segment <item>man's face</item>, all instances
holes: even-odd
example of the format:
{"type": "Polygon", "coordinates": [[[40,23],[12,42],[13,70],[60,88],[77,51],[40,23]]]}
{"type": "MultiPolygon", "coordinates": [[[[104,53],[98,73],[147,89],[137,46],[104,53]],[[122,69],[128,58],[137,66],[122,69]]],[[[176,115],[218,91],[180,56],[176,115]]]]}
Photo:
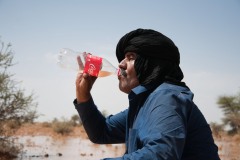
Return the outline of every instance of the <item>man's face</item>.
{"type": "Polygon", "coordinates": [[[137,78],[135,69],[134,68],[134,63],[136,59],[136,53],[132,52],[128,52],[125,54],[125,58],[120,62],[119,67],[122,71],[122,75],[121,73],[118,77],[119,81],[119,89],[123,92],[129,94],[133,88],[139,85],[139,82],[137,78]]]}

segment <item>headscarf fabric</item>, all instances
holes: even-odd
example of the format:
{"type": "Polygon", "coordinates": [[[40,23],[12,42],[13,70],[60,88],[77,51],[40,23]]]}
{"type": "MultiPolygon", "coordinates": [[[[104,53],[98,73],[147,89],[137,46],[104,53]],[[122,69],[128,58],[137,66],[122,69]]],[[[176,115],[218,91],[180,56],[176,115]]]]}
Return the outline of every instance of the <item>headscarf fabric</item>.
{"type": "Polygon", "coordinates": [[[165,81],[168,81],[174,83],[179,84],[183,78],[183,74],[179,66],[180,62],[180,54],[177,48],[172,40],[161,33],[157,31],[149,29],[143,29],[139,28],[128,33],[123,36],[119,41],[116,48],[116,55],[119,62],[120,62],[124,59],[127,52],[134,52],[138,55],[135,61],[134,67],[136,71],[138,79],[141,85],[155,84],[158,85],[165,81]]]}

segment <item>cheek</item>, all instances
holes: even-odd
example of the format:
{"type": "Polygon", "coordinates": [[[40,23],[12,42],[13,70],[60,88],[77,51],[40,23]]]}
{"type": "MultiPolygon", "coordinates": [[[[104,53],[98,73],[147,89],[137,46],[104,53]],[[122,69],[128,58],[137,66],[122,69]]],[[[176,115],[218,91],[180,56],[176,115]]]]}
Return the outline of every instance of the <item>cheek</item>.
{"type": "Polygon", "coordinates": [[[133,79],[137,79],[137,74],[134,66],[134,62],[133,64],[131,64],[128,70],[128,74],[130,78],[131,77],[133,79]]]}
{"type": "Polygon", "coordinates": [[[137,78],[136,77],[132,79],[129,84],[129,87],[132,89],[138,86],[139,84],[139,82],[137,78]]]}

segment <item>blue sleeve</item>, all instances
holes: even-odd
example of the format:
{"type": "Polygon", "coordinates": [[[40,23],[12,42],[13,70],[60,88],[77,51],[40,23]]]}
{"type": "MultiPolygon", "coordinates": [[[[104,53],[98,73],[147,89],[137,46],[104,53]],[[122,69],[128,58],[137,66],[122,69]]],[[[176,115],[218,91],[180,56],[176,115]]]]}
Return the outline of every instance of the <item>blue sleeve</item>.
{"type": "Polygon", "coordinates": [[[82,123],[90,140],[94,143],[102,144],[123,143],[125,142],[126,119],[127,115],[127,110],[126,110],[115,115],[112,115],[106,118],[105,118],[97,108],[93,101],[93,98],[88,101],[83,103],[77,104],[75,99],[74,103],[76,110],[77,110],[82,121],[82,123]]]}
{"type": "Polygon", "coordinates": [[[128,151],[130,152],[122,157],[114,158],[107,158],[104,160],[164,160],[180,160],[183,152],[185,142],[186,134],[184,123],[182,119],[175,110],[168,110],[169,106],[159,106],[154,109],[150,114],[145,116],[143,119],[145,122],[142,128],[136,129],[130,129],[129,133],[129,137],[128,148],[132,148],[134,152],[128,151]],[[138,146],[137,149],[133,147],[138,146]]]}

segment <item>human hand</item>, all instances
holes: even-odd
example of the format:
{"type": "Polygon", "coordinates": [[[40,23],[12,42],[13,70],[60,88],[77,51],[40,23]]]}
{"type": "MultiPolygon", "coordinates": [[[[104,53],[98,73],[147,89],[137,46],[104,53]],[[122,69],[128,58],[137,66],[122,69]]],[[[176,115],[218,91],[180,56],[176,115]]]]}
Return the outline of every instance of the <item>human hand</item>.
{"type": "Polygon", "coordinates": [[[77,102],[79,103],[81,102],[85,102],[91,98],[91,96],[90,92],[94,83],[97,78],[97,77],[92,76],[87,73],[83,73],[84,66],[82,62],[80,57],[77,57],[77,59],[79,66],[79,70],[80,70],[77,75],[76,82],[76,94],[77,102]]]}

